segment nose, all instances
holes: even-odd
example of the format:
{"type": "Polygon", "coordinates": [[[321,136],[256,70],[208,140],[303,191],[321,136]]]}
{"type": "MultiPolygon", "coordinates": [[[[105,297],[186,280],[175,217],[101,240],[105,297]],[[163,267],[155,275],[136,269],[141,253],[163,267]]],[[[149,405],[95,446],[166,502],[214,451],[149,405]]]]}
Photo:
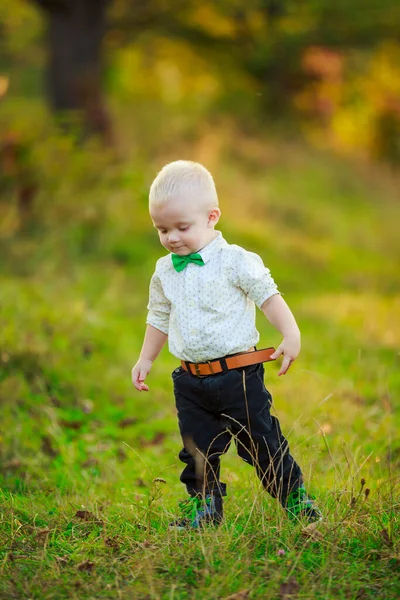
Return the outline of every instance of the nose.
{"type": "Polygon", "coordinates": [[[179,236],[178,232],[172,232],[168,235],[168,239],[169,243],[174,243],[178,241],[179,241],[179,236]]]}

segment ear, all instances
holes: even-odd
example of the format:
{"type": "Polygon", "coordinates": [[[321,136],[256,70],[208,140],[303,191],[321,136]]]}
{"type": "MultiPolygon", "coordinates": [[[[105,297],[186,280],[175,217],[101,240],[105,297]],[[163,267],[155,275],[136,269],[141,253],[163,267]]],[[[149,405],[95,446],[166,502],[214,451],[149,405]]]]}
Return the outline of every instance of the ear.
{"type": "Polygon", "coordinates": [[[215,207],[209,211],[208,216],[208,226],[210,227],[214,227],[218,222],[221,215],[221,210],[217,207],[215,207]]]}

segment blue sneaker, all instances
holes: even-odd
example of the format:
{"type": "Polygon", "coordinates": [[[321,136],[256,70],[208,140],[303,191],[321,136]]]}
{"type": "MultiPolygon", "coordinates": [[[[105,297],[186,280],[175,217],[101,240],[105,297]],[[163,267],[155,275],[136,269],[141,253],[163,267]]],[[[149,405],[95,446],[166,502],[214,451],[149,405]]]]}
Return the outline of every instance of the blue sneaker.
{"type": "Polygon", "coordinates": [[[311,497],[307,494],[306,489],[302,486],[292,491],[289,495],[286,502],[285,509],[290,519],[297,520],[305,518],[310,522],[321,521],[323,518],[322,514],[311,497]]]}
{"type": "Polygon", "coordinates": [[[181,529],[198,529],[206,525],[219,525],[223,517],[223,502],[222,497],[209,494],[204,497],[200,496],[193,496],[184,501],[179,503],[179,507],[181,514],[180,518],[170,524],[170,528],[181,529]]]}

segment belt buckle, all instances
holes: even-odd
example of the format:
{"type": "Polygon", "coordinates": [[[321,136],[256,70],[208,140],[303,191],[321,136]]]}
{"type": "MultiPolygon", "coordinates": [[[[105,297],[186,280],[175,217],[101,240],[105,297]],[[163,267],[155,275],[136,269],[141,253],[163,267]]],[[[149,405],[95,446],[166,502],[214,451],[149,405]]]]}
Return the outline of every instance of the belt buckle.
{"type": "MultiPolygon", "coordinates": [[[[208,375],[202,375],[200,372],[199,364],[197,363],[192,363],[194,367],[196,374],[199,377],[205,377],[208,375]]],[[[215,373],[215,372],[211,363],[212,362],[208,360],[206,363],[209,367],[211,374],[214,375],[215,373]]]]}
{"type": "Polygon", "coordinates": [[[207,363],[210,369],[212,375],[214,375],[215,374],[212,364],[210,360],[208,360],[207,363]]]}

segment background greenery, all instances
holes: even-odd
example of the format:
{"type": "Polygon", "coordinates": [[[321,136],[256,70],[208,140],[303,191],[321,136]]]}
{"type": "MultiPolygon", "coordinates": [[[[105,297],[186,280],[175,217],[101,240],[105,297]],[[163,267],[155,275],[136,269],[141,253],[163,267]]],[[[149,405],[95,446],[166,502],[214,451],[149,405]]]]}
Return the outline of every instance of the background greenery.
{"type": "MultiPolygon", "coordinates": [[[[41,79],[45,67],[44,18],[32,4],[1,3],[0,20],[5,49],[0,64],[0,130],[2,134],[0,189],[0,482],[0,596],[6,598],[228,598],[378,598],[397,598],[400,593],[399,562],[399,338],[399,181],[396,165],[399,90],[398,47],[392,40],[397,8],[384,4],[375,12],[376,32],[360,44],[355,31],[362,21],[351,21],[353,37],[343,48],[322,47],[322,40],[330,40],[315,12],[320,3],[303,3],[302,21],[296,19],[306,55],[331,75],[311,82],[306,78],[290,95],[289,107],[278,111],[279,102],[262,102],[268,85],[250,71],[230,23],[229,3],[209,4],[179,15],[184,32],[173,36],[168,18],[124,36],[120,25],[106,35],[104,94],[112,121],[113,143],[98,137],[81,139],[79,118],[62,131],[47,109],[41,79]],[[177,362],[165,349],[149,377],[150,393],[137,394],[130,381],[130,371],[140,351],[146,313],[148,284],[157,258],[164,253],[147,215],[147,189],[163,163],[179,158],[200,160],[214,173],[222,210],[221,229],[229,242],[239,244],[262,255],[297,318],[303,334],[303,351],[286,377],[277,378],[277,364],[266,365],[266,381],[283,429],[326,518],[315,530],[288,523],[280,508],[260,488],[254,472],[230,451],[223,462],[223,478],[229,485],[225,521],[221,529],[180,535],[167,529],[185,492],[179,481],[179,440],[170,375],[177,362]],[[324,119],[308,104],[320,94],[335,105],[324,119]],[[206,36],[207,55],[193,38],[193,14],[206,36]],[[236,51],[220,50],[222,32],[228,38],[236,51]],[[311,32],[311,21],[320,36],[318,50],[311,32]],[[346,77],[338,76],[339,65],[346,64],[346,77]],[[213,13],[227,9],[220,22],[213,13]]],[[[279,334],[259,315],[261,346],[278,345],[279,334]]],[[[274,27],[290,67],[288,15],[274,27]]],[[[266,44],[265,24],[247,14],[246,19],[258,33],[259,46],[248,42],[249,55],[266,44]]],[[[109,20],[126,17],[128,3],[116,2],[109,7],[109,20]]],[[[331,21],[331,33],[339,30],[340,21],[331,21]]]]}

